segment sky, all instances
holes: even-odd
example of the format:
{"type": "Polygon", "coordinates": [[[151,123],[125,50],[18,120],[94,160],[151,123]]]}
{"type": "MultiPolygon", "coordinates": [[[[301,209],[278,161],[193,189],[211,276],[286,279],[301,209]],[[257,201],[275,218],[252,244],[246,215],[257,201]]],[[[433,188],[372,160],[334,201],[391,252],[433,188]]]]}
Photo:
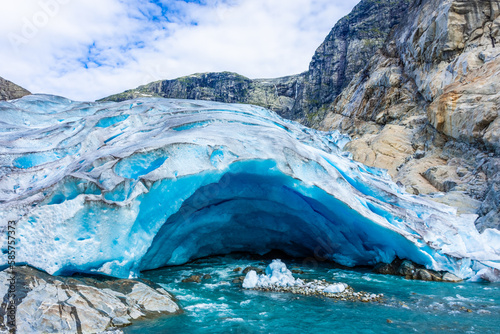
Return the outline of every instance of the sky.
{"type": "Polygon", "coordinates": [[[154,81],[174,78],[200,72],[231,71],[252,78],[271,78],[300,73],[306,70],[313,54],[339,19],[349,13],[360,0],[123,0],[1,0],[0,5],[0,76],[36,93],[60,95],[74,100],[91,101],[154,81]]]}

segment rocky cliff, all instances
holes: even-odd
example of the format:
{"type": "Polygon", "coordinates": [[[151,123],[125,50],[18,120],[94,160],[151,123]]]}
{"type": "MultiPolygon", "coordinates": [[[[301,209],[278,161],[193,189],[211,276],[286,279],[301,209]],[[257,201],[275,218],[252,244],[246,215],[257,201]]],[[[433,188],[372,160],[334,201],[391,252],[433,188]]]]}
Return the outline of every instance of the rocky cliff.
{"type": "Polygon", "coordinates": [[[297,109],[296,102],[302,100],[302,93],[304,74],[295,75],[276,79],[251,79],[232,72],[219,72],[215,73],[200,73],[171,80],[158,81],[102,99],[103,100],[118,102],[139,97],[160,97],[184,99],[207,100],[220,102],[254,104],[270,109],[287,118],[294,118],[293,111],[297,109]]]}
{"type": "Polygon", "coordinates": [[[316,51],[310,64],[306,77],[304,88],[304,99],[301,106],[304,110],[305,119],[300,119],[305,125],[313,125],[323,118],[328,104],[333,102],[336,98],[348,85],[356,74],[364,68],[376,51],[382,47],[393,27],[399,24],[402,19],[406,17],[408,8],[412,0],[364,0],[359,3],[350,14],[338,21],[325,40],[316,51]]]}
{"type": "Polygon", "coordinates": [[[437,199],[456,206],[465,212],[479,213],[481,217],[476,223],[479,229],[500,226],[499,204],[500,200],[500,120],[498,116],[500,92],[498,77],[500,70],[500,50],[497,46],[500,41],[500,2],[485,0],[421,0],[414,3],[408,14],[409,18],[394,29],[382,47],[370,61],[367,67],[360,71],[334,102],[325,107],[328,111],[323,119],[314,125],[322,130],[341,129],[357,138],[346,147],[353,153],[355,159],[369,165],[388,169],[392,176],[404,185],[408,191],[421,194],[440,192],[447,193],[437,199]]]}
{"type": "Polygon", "coordinates": [[[7,80],[0,77],[0,101],[3,100],[8,100],[20,98],[27,95],[31,94],[30,92],[23,88],[7,80]]]}

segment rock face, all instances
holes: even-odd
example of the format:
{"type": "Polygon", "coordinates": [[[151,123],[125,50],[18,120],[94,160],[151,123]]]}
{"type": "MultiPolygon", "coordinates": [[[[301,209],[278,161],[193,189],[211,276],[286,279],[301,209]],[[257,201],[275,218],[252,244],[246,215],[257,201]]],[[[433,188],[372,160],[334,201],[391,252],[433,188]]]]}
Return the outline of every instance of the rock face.
{"type": "Polygon", "coordinates": [[[354,76],[363,69],[378,49],[383,46],[386,39],[392,28],[400,22],[402,18],[406,17],[407,10],[412,0],[364,0],[359,3],[349,15],[339,20],[325,40],[316,51],[310,64],[306,77],[304,97],[302,104],[306,117],[302,121],[307,125],[312,125],[319,120],[324,117],[325,107],[334,100],[351,81],[354,76]]]}
{"type": "Polygon", "coordinates": [[[0,101],[3,100],[8,100],[20,98],[27,95],[30,95],[31,93],[25,89],[7,80],[0,77],[0,101]]]}
{"type": "Polygon", "coordinates": [[[301,74],[274,79],[256,79],[252,80],[238,74],[228,72],[195,74],[171,80],[158,81],[102,99],[101,101],[113,101],[118,102],[144,96],[189,99],[196,99],[230,103],[247,103],[265,107],[274,111],[283,117],[301,122],[306,125],[313,125],[324,116],[325,106],[334,101],[337,96],[349,83],[356,73],[360,71],[383,44],[392,28],[402,20],[412,0],[362,0],[349,15],[339,21],[316,51],[309,66],[309,70],[301,74]]]}
{"type": "Polygon", "coordinates": [[[302,98],[304,76],[303,74],[275,79],[258,79],[252,80],[238,74],[229,72],[222,72],[218,73],[206,73],[196,74],[172,80],[158,81],[105,98],[100,101],[113,101],[117,102],[140,97],[158,97],[214,101],[221,102],[254,104],[268,108],[287,118],[294,118],[293,111],[297,109],[296,102],[302,98]]]}
{"type": "Polygon", "coordinates": [[[499,227],[499,198],[496,191],[499,187],[500,176],[500,120],[498,116],[500,92],[498,77],[500,70],[500,50],[497,46],[500,40],[500,5],[498,1],[424,0],[416,1],[410,9],[407,20],[396,26],[383,46],[370,61],[366,68],[359,72],[333,103],[326,107],[328,111],[325,116],[315,127],[325,130],[340,129],[349,133],[355,138],[346,148],[352,152],[355,159],[371,166],[386,168],[395,179],[405,185],[408,191],[418,194],[445,192],[451,196],[439,200],[470,212],[479,213],[481,217],[476,224],[480,230],[490,227],[499,227]]]}
{"type": "MultiPolygon", "coordinates": [[[[159,286],[151,282],[126,279],[96,279],[88,277],[62,277],[52,276],[29,267],[16,267],[15,272],[15,279],[16,328],[18,333],[98,333],[110,328],[125,326],[135,319],[163,314],[179,313],[180,309],[170,294],[159,286]]],[[[7,319],[8,285],[2,284],[0,294],[4,297],[0,311],[0,330],[5,331],[12,327],[8,323],[7,319]]],[[[10,271],[5,270],[0,273],[1,282],[6,282],[11,276],[10,271]]]]}

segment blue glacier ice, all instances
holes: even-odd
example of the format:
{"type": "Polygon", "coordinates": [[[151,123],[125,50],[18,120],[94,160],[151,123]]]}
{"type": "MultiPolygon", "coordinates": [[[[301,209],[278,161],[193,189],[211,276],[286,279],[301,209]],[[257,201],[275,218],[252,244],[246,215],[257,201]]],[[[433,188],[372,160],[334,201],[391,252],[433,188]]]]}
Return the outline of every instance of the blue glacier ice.
{"type": "MultiPolygon", "coordinates": [[[[352,161],[342,149],[348,138],[336,132],[322,133],[282,119],[271,111],[256,106],[198,101],[159,99],[140,99],[118,103],[85,103],[54,96],[34,95],[0,104],[0,220],[3,227],[10,220],[17,221],[17,263],[25,263],[53,274],[68,274],[74,272],[96,272],[119,277],[135,277],[142,270],[181,264],[199,257],[241,251],[265,253],[273,249],[279,249],[296,256],[316,256],[350,266],[390,262],[396,257],[409,259],[436,270],[446,270],[465,278],[488,268],[500,268],[500,230],[487,229],[480,235],[474,225],[475,215],[456,215],[456,209],[405,192],[392,182],[385,172],[352,161]]],[[[2,233],[1,267],[8,263],[6,233],[2,233]]]]}

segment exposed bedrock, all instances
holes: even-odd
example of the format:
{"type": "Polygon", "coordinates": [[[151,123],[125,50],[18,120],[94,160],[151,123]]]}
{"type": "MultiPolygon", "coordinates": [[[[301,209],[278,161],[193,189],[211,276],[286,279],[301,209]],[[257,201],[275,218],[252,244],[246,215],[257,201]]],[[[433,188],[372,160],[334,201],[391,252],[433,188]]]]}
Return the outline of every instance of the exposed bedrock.
{"type": "Polygon", "coordinates": [[[0,77],[0,101],[3,100],[8,100],[17,99],[27,95],[31,94],[29,91],[15,84],[10,81],[0,77]]]}
{"type": "Polygon", "coordinates": [[[13,275],[10,269],[0,272],[0,278],[3,283],[0,287],[0,295],[2,299],[2,304],[0,308],[0,330],[6,332],[14,327],[11,322],[14,317],[7,317],[16,313],[15,329],[20,333],[99,333],[111,328],[129,325],[134,319],[180,313],[180,309],[173,297],[161,287],[151,282],[138,280],[89,277],[80,276],[70,277],[55,277],[29,267],[15,267],[13,275]],[[11,278],[14,285],[9,285],[11,278]]]}
{"type": "Polygon", "coordinates": [[[414,2],[408,14],[408,19],[397,26],[366,68],[357,74],[348,86],[329,107],[325,117],[317,126],[321,129],[341,129],[351,134],[355,139],[345,148],[353,153],[355,159],[369,165],[388,169],[393,178],[404,185],[408,191],[418,194],[445,192],[435,198],[465,211],[478,213],[480,217],[476,224],[481,231],[487,227],[499,227],[499,202],[496,190],[500,184],[499,131],[500,120],[498,116],[500,92],[498,78],[500,72],[499,29],[500,5],[498,1],[481,0],[465,1],[422,0],[414,2]]]}
{"type": "Polygon", "coordinates": [[[234,103],[247,103],[262,106],[277,112],[280,116],[300,122],[309,126],[317,124],[324,116],[328,104],[332,103],[358,72],[364,68],[369,60],[384,43],[392,28],[404,19],[408,8],[413,0],[362,0],[355,6],[350,14],[338,21],[315,52],[307,70],[300,74],[271,79],[250,79],[238,74],[229,72],[199,73],[175,79],[157,81],[107,97],[101,100],[120,102],[124,100],[148,96],[157,97],[195,99],[234,103]]]}

